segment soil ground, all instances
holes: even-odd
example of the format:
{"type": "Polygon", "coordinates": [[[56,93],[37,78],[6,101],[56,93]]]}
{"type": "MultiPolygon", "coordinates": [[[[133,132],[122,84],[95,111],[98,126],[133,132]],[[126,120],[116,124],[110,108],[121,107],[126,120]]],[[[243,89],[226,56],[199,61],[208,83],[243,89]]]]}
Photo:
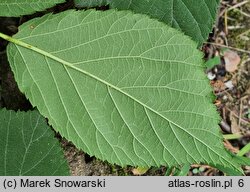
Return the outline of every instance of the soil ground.
{"type": "MultiPolygon", "coordinates": [[[[222,133],[235,139],[225,139],[224,143],[226,148],[236,153],[247,144],[250,142],[250,0],[225,0],[221,2],[220,10],[213,31],[207,41],[202,48],[205,61],[210,61],[215,57],[219,58],[219,62],[212,64],[215,65],[205,71],[211,80],[211,85],[216,96],[215,104],[220,112],[222,119],[220,124],[222,133]]],[[[83,152],[75,148],[74,145],[57,135],[62,145],[66,158],[69,163],[72,175],[166,175],[166,167],[143,169],[139,169],[129,166],[123,168],[119,166],[110,164],[89,156],[83,152]]],[[[19,91],[8,63],[6,55],[6,48],[7,42],[0,40],[0,108],[4,107],[15,110],[27,110],[32,109],[31,105],[19,91]]],[[[17,27],[24,22],[34,17],[43,15],[43,13],[37,13],[31,16],[25,16],[21,18],[0,18],[0,31],[10,35],[12,35],[17,32],[17,27]]],[[[188,175],[223,175],[225,174],[207,165],[191,165],[188,175]]],[[[73,7],[72,0],[66,3],[55,7],[47,11],[59,12],[73,7]]],[[[250,167],[244,167],[245,174],[250,176],[250,167]]],[[[169,175],[174,175],[174,169],[168,172],[169,175]]],[[[250,152],[245,155],[250,157],[250,152]]],[[[106,9],[104,6],[99,9],[106,9]]]]}

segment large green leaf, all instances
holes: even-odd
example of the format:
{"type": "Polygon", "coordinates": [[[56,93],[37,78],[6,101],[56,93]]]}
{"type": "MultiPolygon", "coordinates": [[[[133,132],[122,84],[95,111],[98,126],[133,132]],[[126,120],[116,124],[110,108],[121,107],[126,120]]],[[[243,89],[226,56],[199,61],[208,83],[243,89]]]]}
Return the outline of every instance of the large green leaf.
{"type": "Polygon", "coordinates": [[[92,7],[101,6],[105,5],[104,6],[109,4],[111,2],[107,0],[74,0],[76,6],[81,8],[82,7],[92,7]]]}
{"type": "Polygon", "coordinates": [[[62,3],[66,1],[64,0],[0,0],[0,16],[18,17],[19,16],[24,15],[31,14],[37,11],[42,11],[53,6],[58,3],[62,3]]]}
{"type": "Polygon", "coordinates": [[[109,4],[111,8],[117,8],[123,10],[130,9],[138,13],[142,13],[147,14],[164,22],[170,25],[175,28],[181,29],[186,34],[190,36],[197,42],[201,45],[207,38],[212,29],[213,24],[216,16],[217,9],[219,4],[219,0],[75,0],[76,6],[81,7],[91,7],[96,6],[105,5],[109,4]]]}
{"type": "Polygon", "coordinates": [[[218,126],[219,117],[211,101],[207,96],[211,93],[209,83],[203,71],[202,53],[196,49],[196,45],[190,38],[158,21],[149,18],[145,15],[135,14],[128,11],[107,11],[103,12],[90,10],[84,12],[69,11],[32,20],[21,26],[18,34],[14,36],[17,40],[7,38],[15,43],[8,46],[8,57],[17,82],[21,90],[48,120],[51,125],[65,137],[86,152],[104,160],[121,165],[151,166],[184,164],[201,162],[228,167],[234,170],[239,170],[239,166],[233,159],[232,155],[224,149],[218,126]]]}
{"type": "Polygon", "coordinates": [[[1,109],[0,112],[0,147],[0,176],[23,175],[68,175],[69,173],[68,167],[63,155],[62,149],[59,145],[58,140],[54,138],[54,134],[50,127],[46,125],[46,121],[37,111],[31,112],[20,112],[8,111],[5,109],[1,109]]]}

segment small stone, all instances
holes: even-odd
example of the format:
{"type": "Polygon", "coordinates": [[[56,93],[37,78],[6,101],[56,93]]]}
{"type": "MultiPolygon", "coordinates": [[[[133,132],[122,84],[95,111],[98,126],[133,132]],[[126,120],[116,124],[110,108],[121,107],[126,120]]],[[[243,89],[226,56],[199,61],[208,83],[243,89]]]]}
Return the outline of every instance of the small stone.
{"type": "Polygon", "coordinates": [[[234,86],[232,81],[230,81],[232,80],[228,81],[224,83],[227,88],[232,89],[234,86]]]}
{"type": "Polygon", "coordinates": [[[241,60],[241,59],[237,53],[233,51],[229,50],[228,50],[224,52],[224,56],[225,66],[226,71],[231,72],[232,72],[236,71],[239,64],[241,60]]]}
{"type": "Polygon", "coordinates": [[[215,79],[216,75],[211,72],[208,72],[207,75],[208,79],[211,80],[215,79]]]}

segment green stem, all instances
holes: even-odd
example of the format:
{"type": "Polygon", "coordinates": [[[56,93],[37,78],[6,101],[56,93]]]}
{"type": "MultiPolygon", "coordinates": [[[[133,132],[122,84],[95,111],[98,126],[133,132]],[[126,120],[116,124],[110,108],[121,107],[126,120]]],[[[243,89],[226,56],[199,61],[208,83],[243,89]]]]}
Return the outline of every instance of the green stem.
{"type": "Polygon", "coordinates": [[[227,140],[230,140],[239,139],[243,136],[241,134],[237,133],[235,134],[229,134],[223,135],[223,138],[227,140]]]}
{"type": "Polygon", "coordinates": [[[4,34],[0,32],[0,37],[8,41],[21,46],[31,49],[32,46],[17,39],[13,38],[10,36],[4,34]]]}
{"type": "Polygon", "coordinates": [[[62,63],[68,66],[70,65],[69,63],[49,53],[43,50],[26,43],[17,39],[13,38],[10,36],[4,34],[0,32],[0,37],[6,40],[15,44],[26,48],[32,50],[41,54],[50,58],[54,60],[62,63]]]}
{"type": "Polygon", "coordinates": [[[242,156],[249,152],[250,150],[250,143],[249,143],[243,147],[237,154],[237,156],[242,156]]]}

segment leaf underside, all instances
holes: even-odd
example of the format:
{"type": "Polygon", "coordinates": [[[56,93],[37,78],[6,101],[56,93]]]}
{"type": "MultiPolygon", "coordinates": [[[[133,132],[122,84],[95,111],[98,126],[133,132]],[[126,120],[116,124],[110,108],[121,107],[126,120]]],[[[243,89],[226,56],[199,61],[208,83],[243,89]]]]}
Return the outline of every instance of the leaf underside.
{"type": "Polygon", "coordinates": [[[64,158],[62,150],[59,144],[57,139],[54,138],[54,134],[50,127],[46,125],[45,119],[36,111],[22,112],[7,111],[6,109],[0,109],[0,134],[1,138],[0,143],[0,175],[2,176],[33,175],[37,176],[46,175],[68,175],[69,173],[68,166],[64,158]]]}
{"type": "Polygon", "coordinates": [[[225,150],[222,144],[222,138],[218,126],[219,117],[211,101],[207,96],[211,93],[211,89],[203,71],[202,55],[196,48],[196,44],[182,33],[144,15],[134,14],[128,11],[69,11],[32,20],[22,25],[15,38],[46,51],[41,53],[13,44],[8,45],[8,57],[17,82],[20,89],[49,121],[52,126],[80,149],[103,160],[122,165],[153,166],[168,165],[170,166],[201,162],[215,165],[219,164],[234,170],[240,170],[238,165],[233,159],[232,155],[225,150]]]}
{"type": "Polygon", "coordinates": [[[0,3],[0,16],[11,17],[18,17],[18,16],[31,14],[37,11],[43,11],[48,8],[52,7],[58,3],[62,3],[66,1],[64,0],[1,0],[0,3]]]}
{"type": "Polygon", "coordinates": [[[138,13],[141,13],[149,15],[162,21],[175,28],[180,29],[187,35],[188,35],[200,45],[207,40],[208,35],[211,31],[216,15],[220,0],[157,0],[151,1],[153,0],[75,0],[76,7],[91,7],[104,5],[108,5],[112,8],[117,8],[120,10],[132,10],[138,13]]]}

